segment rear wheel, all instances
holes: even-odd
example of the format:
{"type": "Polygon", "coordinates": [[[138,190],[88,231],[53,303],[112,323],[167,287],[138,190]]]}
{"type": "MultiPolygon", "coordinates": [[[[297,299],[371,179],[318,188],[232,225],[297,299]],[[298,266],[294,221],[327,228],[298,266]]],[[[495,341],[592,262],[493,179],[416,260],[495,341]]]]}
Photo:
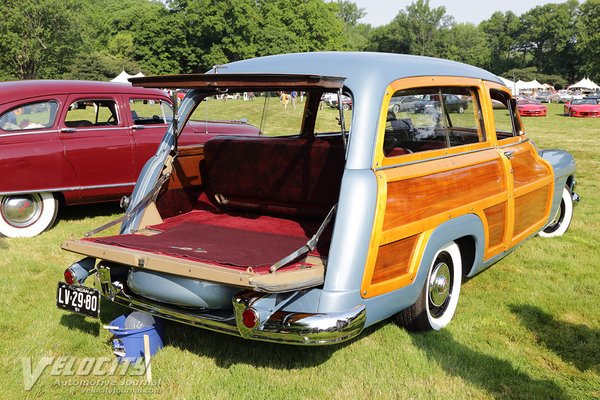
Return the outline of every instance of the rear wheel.
{"type": "Polygon", "coordinates": [[[563,190],[560,204],[552,221],[543,230],[539,232],[539,236],[544,237],[554,237],[563,235],[568,229],[572,220],[573,214],[573,199],[570,191],[568,187],[564,187],[563,190]]]}
{"type": "Polygon", "coordinates": [[[56,218],[58,207],[58,202],[51,193],[32,193],[28,194],[8,195],[0,195],[0,235],[8,237],[31,237],[39,234],[52,226],[56,218]]]}
{"type": "Polygon", "coordinates": [[[451,320],[455,313],[459,298],[462,275],[462,265],[459,247],[455,242],[450,242],[437,252],[432,263],[429,268],[426,282],[418,299],[411,307],[397,314],[396,319],[399,324],[413,331],[422,331],[439,330],[445,327],[451,320]]]}
{"type": "Polygon", "coordinates": [[[465,111],[463,106],[459,106],[458,111],[460,114],[464,113],[464,111],[465,111]]]}

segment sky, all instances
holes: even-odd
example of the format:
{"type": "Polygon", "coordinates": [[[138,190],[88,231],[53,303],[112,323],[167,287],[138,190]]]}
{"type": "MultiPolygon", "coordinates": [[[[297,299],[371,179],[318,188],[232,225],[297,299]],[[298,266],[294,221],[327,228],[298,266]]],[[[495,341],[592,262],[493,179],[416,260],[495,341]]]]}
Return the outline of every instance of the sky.
{"type": "MultiPolygon", "coordinates": [[[[516,15],[520,15],[529,10],[537,6],[549,3],[562,3],[566,0],[504,0],[500,1],[480,0],[430,0],[429,4],[432,9],[443,5],[446,9],[446,14],[453,16],[456,22],[471,22],[477,25],[482,21],[490,18],[495,11],[513,11],[516,15]]],[[[374,26],[380,26],[388,23],[397,15],[399,11],[404,9],[414,1],[412,0],[352,0],[357,4],[359,8],[364,8],[368,15],[359,21],[374,26]]]]}

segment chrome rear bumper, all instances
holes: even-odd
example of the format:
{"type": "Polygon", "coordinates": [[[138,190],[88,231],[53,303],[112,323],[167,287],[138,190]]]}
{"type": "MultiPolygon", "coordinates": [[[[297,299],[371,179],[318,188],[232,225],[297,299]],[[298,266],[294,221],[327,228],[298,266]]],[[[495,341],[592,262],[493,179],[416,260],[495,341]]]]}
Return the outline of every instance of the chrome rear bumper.
{"type": "Polygon", "coordinates": [[[360,334],[364,327],[366,320],[366,305],[359,305],[349,310],[332,313],[308,313],[277,311],[270,314],[253,329],[246,328],[243,323],[242,314],[245,309],[254,305],[266,294],[252,291],[244,291],[234,296],[233,303],[234,311],[192,310],[157,302],[134,294],[117,283],[113,283],[110,278],[110,269],[100,267],[94,276],[103,296],[116,303],[138,310],[147,312],[162,318],[218,332],[242,337],[246,339],[307,346],[334,344],[348,340],[360,334]]]}

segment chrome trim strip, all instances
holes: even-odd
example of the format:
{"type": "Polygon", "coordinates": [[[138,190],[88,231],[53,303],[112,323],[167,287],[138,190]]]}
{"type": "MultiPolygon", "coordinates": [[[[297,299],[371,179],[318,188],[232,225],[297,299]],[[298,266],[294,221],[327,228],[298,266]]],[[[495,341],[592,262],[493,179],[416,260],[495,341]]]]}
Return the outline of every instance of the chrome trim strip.
{"type": "MultiPolygon", "coordinates": [[[[53,133],[58,133],[58,129],[42,130],[33,129],[29,130],[22,130],[17,132],[11,133],[0,133],[0,138],[5,137],[23,136],[30,135],[40,134],[53,133]]],[[[0,131],[3,132],[12,132],[5,130],[1,129],[0,131]]]]}
{"type": "MultiPolygon", "coordinates": [[[[75,131],[74,133],[81,132],[85,132],[93,130],[94,131],[104,131],[108,130],[112,131],[119,130],[124,130],[129,131],[131,127],[127,126],[85,126],[81,127],[74,127],[75,131]]],[[[67,135],[69,134],[68,132],[67,135]]]]}
{"type": "Polygon", "coordinates": [[[245,328],[242,321],[242,314],[247,305],[268,294],[249,291],[243,291],[233,298],[234,313],[219,313],[209,310],[190,310],[157,302],[131,293],[120,284],[111,282],[109,268],[100,268],[95,275],[96,284],[103,296],[116,303],[138,310],[147,312],[162,318],[213,331],[255,340],[279,343],[310,346],[332,344],[348,340],[360,334],[366,322],[366,307],[363,303],[350,310],[334,313],[311,313],[288,312],[279,311],[269,316],[259,328],[252,330],[245,328]]]}
{"type": "Polygon", "coordinates": [[[107,188],[120,187],[134,186],[136,182],[131,182],[129,183],[112,184],[100,185],[88,186],[80,187],[82,186],[71,187],[53,188],[30,190],[24,191],[20,191],[0,192],[0,195],[28,194],[30,193],[55,192],[71,191],[82,190],[103,189],[107,188]]]}

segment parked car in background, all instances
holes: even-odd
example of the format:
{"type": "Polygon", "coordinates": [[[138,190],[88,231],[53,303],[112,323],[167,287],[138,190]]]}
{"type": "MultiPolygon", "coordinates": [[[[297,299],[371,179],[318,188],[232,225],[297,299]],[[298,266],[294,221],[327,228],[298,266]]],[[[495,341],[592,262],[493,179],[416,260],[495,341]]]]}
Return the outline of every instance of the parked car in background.
{"type": "Polygon", "coordinates": [[[565,103],[564,108],[564,115],[572,117],[600,117],[600,105],[596,99],[577,99],[565,103]]]}
{"type": "MultiPolygon", "coordinates": [[[[0,235],[11,237],[36,235],[49,228],[54,222],[60,205],[117,201],[124,195],[130,194],[143,165],[154,154],[172,119],[171,100],[162,90],[135,88],[127,84],[77,81],[36,81],[0,82],[0,188],[0,235]]],[[[215,134],[245,134],[258,135],[258,130],[246,124],[233,122],[199,123],[189,125],[181,136],[179,144],[183,152],[188,145],[202,143],[215,134]]]]}
{"type": "Polygon", "coordinates": [[[390,99],[390,103],[388,109],[393,112],[396,113],[404,111],[409,112],[414,112],[417,108],[418,102],[423,100],[415,96],[394,96],[390,99]]]}
{"type": "Polygon", "coordinates": [[[551,103],[552,101],[551,93],[547,92],[541,92],[534,96],[534,100],[536,100],[540,102],[541,103],[551,103]]]}
{"type": "MultiPolygon", "coordinates": [[[[411,104],[410,109],[416,112],[422,112],[428,109],[436,109],[440,107],[440,95],[436,93],[424,94],[426,95],[416,96],[421,99],[410,103],[411,104]]],[[[460,96],[450,93],[446,93],[442,95],[444,102],[445,111],[453,113],[464,113],[468,106],[468,101],[460,96]]]]}
{"type": "Polygon", "coordinates": [[[57,303],[60,308],[98,316],[97,302],[101,293],[110,301],[175,321],[248,339],[302,345],[335,344],[359,335],[365,328],[391,317],[412,331],[439,330],[448,325],[456,312],[463,278],[475,276],[533,236],[551,237],[565,233],[573,216],[574,157],[562,150],[539,150],[526,135],[509,90],[496,75],[469,65],[440,59],[395,54],[318,52],[271,56],[229,63],[221,73],[139,78],[132,82],[145,87],[189,87],[191,92],[181,106],[182,124],[198,110],[223,120],[243,107],[254,106],[261,137],[218,136],[197,147],[203,158],[173,169],[170,155],[178,131],[170,130],[139,178],[119,234],[66,240],[61,247],[76,254],[57,289],[57,303]],[[212,100],[214,93],[241,91],[305,91],[304,111],[293,118],[267,96],[264,101],[223,103],[212,100]],[[463,114],[447,112],[450,102],[431,100],[423,112],[389,110],[392,97],[456,95],[472,104],[463,114]],[[354,111],[320,109],[323,92],[350,92],[354,111]],[[173,188],[164,184],[166,173],[202,178],[173,188]],[[99,291],[82,286],[91,273],[99,291]],[[80,309],[63,300],[74,296],[82,299],[80,309]],[[503,110],[493,110],[491,100],[501,102],[503,110]]]}
{"type": "Polygon", "coordinates": [[[547,107],[538,100],[534,99],[525,99],[517,101],[517,108],[521,116],[544,117],[547,115],[547,107]]]}
{"type": "MultiPolygon", "coordinates": [[[[341,99],[343,109],[346,110],[350,110],[353,108],[353,104],[351,96],[343,95],[341,99]]],[[[330,107],[334,108],[338,108],[339,101],[338,100],[337,96],[331,100],[330,103],[330,107]]]]}

